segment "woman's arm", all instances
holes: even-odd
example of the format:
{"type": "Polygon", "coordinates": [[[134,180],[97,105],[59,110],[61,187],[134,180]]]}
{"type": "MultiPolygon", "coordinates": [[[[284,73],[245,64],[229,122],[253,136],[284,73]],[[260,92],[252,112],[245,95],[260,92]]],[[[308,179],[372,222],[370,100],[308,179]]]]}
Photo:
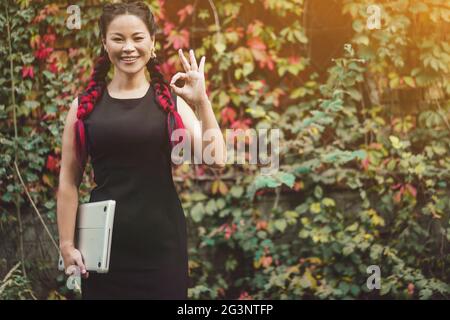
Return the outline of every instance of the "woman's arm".
{"type": "Polygon", "coordinates": [[[62,156],[57,195],[57,219],[59,238],[59,242],[60,250],[64,260],[65,266],[67,271],[68,266],[75,264],[81,268],[82,274],[85,269],[81,255],[75,247],[74,238],[78,205],[78,188],[81,182],[83,172],[77,162],[74,143],[75,136],[74,125],[77,119],[76,116],[78,104],[77,97],[72,103],[66,119],[62,140],[62,156]]]}
{"type": "Polygon", "coordinates": [[[194,149],[195,158],[201,156],[202,163],[205,163],[204,158],[206,148],[210,151],[206,155],[212,154],[212,161],[208,160],[206,164],[216,167],[221,168],[225,166],[227,159],[227,148],[221,131],[216,119],[210,102],[206,93],[204,71],[206,57],[201,58],[198,66],[193,50],[189,51],[190,62],[188,61],[180,48],[179,54],[185,73],[180,72],[173,76],[170,85],[178,97],[177,103],[178,107],[178,111],[191,137],[191,149],[194,149]],[[186,81],[183,87],[178,87],[174,84],[180,79],[186,81]],[[195,146],[201,146],[201,150],[196,150],[195,146]],[[198,119],[194,111],[198,114],[198,119]]]}
{"type": "Polygon", "coordinates": [[[179,95],[177,98],[177,105],[178,111],[191,138],[191,145],[192,155],[198,159],[202,159],[204,164],[203,152],[208,145],[213,144],[212,152],[214,160],[211,166],[217,168],[224,168],[227,158],[226,147],[222,133],[215,116],[208,98],[200,105],[190,107],[179,95]],[[211,143],[209,137],[206,142],[203,138],[207,130],[213,133],[213,138],[211,143]],[[196,109],[200,119],[198,119],[193,110],[194,108],[196,109]],[[199,150],[195,149],[196,146],[202,146],[199,150]]]}

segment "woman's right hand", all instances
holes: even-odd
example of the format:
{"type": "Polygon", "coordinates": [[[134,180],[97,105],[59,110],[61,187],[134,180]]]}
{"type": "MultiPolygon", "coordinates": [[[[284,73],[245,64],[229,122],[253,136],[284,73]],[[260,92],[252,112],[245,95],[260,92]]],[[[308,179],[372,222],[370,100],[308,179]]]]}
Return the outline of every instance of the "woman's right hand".
{"type": "Polygon", "coordinates": [[[89,274],[86,269],[81,252],[72,245],[64,247],[61,251],[61,254],[64,261],[65,271],[66,275],[70,275],[74,273],[77,267],[79,268],[81,277],[88,278],[89,274]]]}

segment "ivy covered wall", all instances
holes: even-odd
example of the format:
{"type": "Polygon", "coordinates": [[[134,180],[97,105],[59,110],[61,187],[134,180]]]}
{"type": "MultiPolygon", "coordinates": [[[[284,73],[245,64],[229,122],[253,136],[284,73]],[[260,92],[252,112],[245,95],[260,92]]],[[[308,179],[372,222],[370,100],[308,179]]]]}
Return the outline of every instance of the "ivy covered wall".
{"type": "MultiPolygon", "coordinates": [[[[273,176],[262,176],[258,167],[248,164],[229,164],[219,174],[201,165],[182,165],[173,173],[188,221],[191,285],[189,298],[234,299],[315,299],[336,298],[377,299],[381,298],[440,299],[450,297],[449,263],[450,163],[450,51],[449,34],[450,10],[446,0],[378,0],[278,0],[172,1],[147,1],[156,16],[160,29],[157,35],[157,54],[164,59],[163,70],[168,79],[180,69],[176,49],[194,48],[197,56],[207,55],[206,74],[209,96],[222,129],[280,128],[280,170],[273,176]],[[368,266],[380,266],[382,286],[380,290],[370,290],[366,285],[368,266]],[[368,9],[372,4],[380,8],[380,28],[369,28],[368,23],[374,16],[368,9]]],[[[56,194],[61,153],[61,135],[70,102],[83,88],[91,72],[93,58],[100,52],[97,23],[103,1],[76,1],[81,13],[81,29],[67,28],[69,14],[65,1],[8,0],[2,3],[0,11],[1,44],[0,77],[0,299],[53,299],[78,298],[65,285],[66,277],[57,271],[56,194]]],[[[92,170],[88,166],[80,192],[80,201],[85,202],[93,185],[92,170]]]]}

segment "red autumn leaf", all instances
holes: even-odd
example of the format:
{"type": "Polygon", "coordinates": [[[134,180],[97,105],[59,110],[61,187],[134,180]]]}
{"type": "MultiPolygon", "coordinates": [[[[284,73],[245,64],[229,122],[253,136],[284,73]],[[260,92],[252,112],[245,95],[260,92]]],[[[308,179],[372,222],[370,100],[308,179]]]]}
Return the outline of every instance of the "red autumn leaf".
{"type": "Polygon", "coordinates": [[[273,70],[275,66],[275,63],[273,58],[266,50],[267,48],[264,42],[258,37],[255,37],[248,40],[247,43],[255,59],[255,60],[259,62],[259,67],[264,69],[267,65],[268,70],[273,70]]]}
{"type": "Polygon", "coordinates": [[[163,30],[164,35],[168,36],[172,31],[173,30],[175,29],[175,25],[174,24],[170,22],[166,22],[164,25],[163,30]]]}
{"type": "Polygon", "coordinates": [[[405,190],[404,186],[402,186],[399,191],[395,193],[393,200],[395,201],[393,202],[400,203],[402,198],[402,197],[405,190]]]}
{"type": "Polygon", "coordinates": [[[224,125],[228,123],[231,123],[235,120],[236,116],[236,111],[231,107],[226,107],[222,109],[221,114],[222,121],[222,125],[224,125]]]}
{"type": "Polygon", "coordinates": [[[50,46],[53,46],[54,42],[55,42],[56,38],[55,34],[47,34],[43,36],[43,41],[50,46]]]}
{"type": "Polygon", "coordinates": [[[166,20],[165,17],[165,12],[164,8],[165,4],[165,0],[158,0],[158,3],[160,10],[156,11],[155,13],[155,17],[157,20],[157,22],[166,20]]]}
{"type": "Polygon", "coordinates": [[[257,31],[261,29],[263,27],[263,23],[261,21],[257,20],[253,21],[255,22],[249,24],[247,28],[247,34],[252,34],[257,33],[257,31]]]}
{"type": "Polygon", "coordinates": [[[52,61],[49,65],[48,63],[48,67],[49,71],[55,74],[59,73],[58,72],[58,68],[55,60],[53,63],[52,61]]]}
{"type": "Polygon", "coordinates": [[[413,296],[414,295],[415,285],[413,283],[409,283],[407,288],[408,294],[409,296],[413,296]]]}
{"type": "Polygon", "coordinates": [[[177,14],[180,18],[180,20],[179,22],[181,23],[185,20],[187,16],[191,15],[193,11],[193,6],[190,4],[188,4],[188,5],[178,11],[177,14]]]}
{"type": "Polygon", "coordinates": [[[167,50],[171,45],[176,50],[180,49],[181,48],[189,48],[189,31],[185,30],[181,30],[178,34],[176,31],[172,31],[168,38],[168,43],[164,46],[167,50]]]}
{"type": "Polygon", "coordinates": [[[225,229],[228,225],[229,224],[225,223],[221,225],[218,230],[220,231],[224,231],[225,229]]]}
{"type": "Polygon", "coordinates": [[[175,65],[168,60],[161,64],[161,71],[165,78],[168,79],[175,73],[176,73],[176,69],[175,65]]]}
{"type": "Polygon", "coordinates": [[[244,35],[244,29],[241,27],[227,27],[229,28],[225,29],[225,33],[235,33],[239,39],[242,39],[244,35]]]}
{"type": "Polygon", "coordinates": [[[413,186],[410,184],[406,184],[406,188],[409,194],[411,194],[415,199],[417,195],[417,189],[413,186]]]}
{"type": "Polygon", "coordinates": [[[240,129],[244,130],[249,129],[249,127],[251,124],[251,120],[249,119],[245,119],[241,120],[237,120],[233,121],[230,127],[233,129],[240,129]]]}
{"type": "MultiPolygon", "coordinates": [[[[279,107],[280,105],[280,96],[285,95],[284,91],[283,90],[279,88],[275,88],[272,92],[268,93],[267,96],[271,96],[273,101],[273,105],[276,107],[279,107]]],[[[262,87],[260,90],[260,93],[262,93],[262,87]]],[[[270,70],[270,67],[269,68],[270,70]]]]}
{"type": "Polygon", "coordinates": [[[288,62],[291,64],[299,64],[301,59],[300,58],[299,56],[291,56],[288,58],[288,62]]]}
{"type": "Polygon", "coordinates": [[[230,228],[230,225],[226,224],[225,229],[224,227],[225,231],[225,235],[224,235],[227,240],[231,237],[234,232],[235,234],[236,228],[237,230],[237,226],[234,222],[230,228]]]}
{"type": "Polygon", "coordinates": [[[53,48],[48,48],[42,43],[40,43],[39,48],[39,49],[34,52],[34,56],[38,59],[40,60],[44,60],[53,52],[53,48]]]}
{"type": "Polygon", "coordinates": [[[402,186],[399,182],[398,184],[391,186],[391,189],[395,190],[396,189],[400,188],[402,186]]]}
{"type": "Polygon", "coordinates": [[[77,56],[79,53],[79,49],[75,48],[69,48],[68,53],[69,58],[73,58],[77,56]]]}
{"type": "Polygon", "coordinates": [[[225,228],[225,234],[224,236],[226,240],[227,238],[227,240],[231,237],[232,233],[232,232],[231,228],[227,225],[225,228]]]}
{"type": "Polygon", "coordinates": [[[365,172],[366,170],[367,172],[370,163],[370,159],[371,158],[367,157],[361,161],[361,164],[365,172]]]}
{"type": "Polygon", "coordinates": [[[382,162],[382,166],[386,166],[387,164],[392,158],[386,158],[388,159],[384,159],[382,162]]]}
{"type": "Polygon", "coordinates": [[[22,71],[22,77],[24,80],[27,76],[28,77],[32,79],[34,78],[34,71],[33,66],[23,66],[22,71]]]}
{"type": "Polygon", "coordinates": [[[369,146],[369,148],[377,150],[381,150],[382,148],[382,144],[378,143],[371,143],[369,146]]]}
{"type": "Polygon", "coordinates": [[[59,72],[60,71],[59,58],[60,57],[59,53],[55,52],[53,52],[47,60],[47,67],[49,71],[55,74],[59,72]]]}
{"type": "Polygon", "coordinates": [[[252,300],[253,298],[245,291],[241,293],[238,299],[239,300],[252,300]]]}
{"type": "MultiPolygon", "coordinates": [[[[56,118],[56,114],[54,113],[48,113],[44,115],[41,119],[41,121],[54,120],[56,118]]],[[[66,106],[62,106],[61,105],[60,110],[65,109],[66,106]]]]}
{"type": "Polygon", "coordinates": [[[59,11],[59,8],[57,4],[49,4],[44,7],[44,8],[40,10],[38,14],[32,21],[32,23],[39,23],[43,20],[49,15],[53,15],[59,11]]]}
{"type": "Polygon", "coordinates": [[[248,40],[247,41],[247,45],[248,45],[250,49],[255,50],[264,51],[266,50],[266,46],[262,40],[258,37],[255,37],[248,40]]]}
{"type": "Polygon", "coordinates": [[[47,161],[46,164],[46,168],[51,171],[54,172],[56,172],[58,170],[59,162],[57,158],[51,155],[48,155],[47,161]]]}
{"type": "Polygon", "coordinates": [[[402,194],[401,194],[400,190],[399,192],[396,192],[393,198],[394,202],[396,203],[400,203],[402,194]]]}
{"type": "Polygon", "coordinates": [[[272,71],[273,69],[274,71],[275,64],[274,60],[271,55],[267,54],[265,54],[261,60],[260,59],[259,64],[260,68],[264,68],[266,65],[268,69],[272,71]]]}
{"type": "Polygon", "coordinates": [[[294,189],[296,191],[300,191],[300,190],[304,189],[304,183],[301,181],[297,181],[299,182],[295,182],[293,190],[294,189]]]}
{"type": "Polygon", "coordinates": [[[259,230],[263,230],[267,229],[268,224],[267,221],[263,220],[261,220],[257,222],[256,229],[259,230]]]}
{"type": "Polygon", "coordinates": [[[258,190],[255,194],[258,196],[260,196],[266,193],[266,191],[262,189],[260,190],[258,190]]]}
{"type": "Polygon", "coordinates": [[[203,176],[205,173],[204,167],[202,166],[195,166],[195,172],[196,176],[203,176]]]}

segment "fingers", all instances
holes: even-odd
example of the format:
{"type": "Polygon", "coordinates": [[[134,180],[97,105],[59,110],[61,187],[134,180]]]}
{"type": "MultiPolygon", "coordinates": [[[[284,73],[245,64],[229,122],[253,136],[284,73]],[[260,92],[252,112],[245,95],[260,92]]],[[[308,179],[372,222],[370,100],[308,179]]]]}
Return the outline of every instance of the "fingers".
{"type": "Polygon", "coordinates": [[[184,88],[181,88],[177,86],[173,83],[171,83],[170,86],[176,95],[182,95],[184,90],[184,88]]]}
{"type": "Polygon", "coordinates": [[[65,273],[65,274],[69,276],[76,273],[77,267],[76,265],[70,265],[66,268],[65,273]]]}
{"type": "Polygon", "coordinates": [[[200,61],[199,67],[199,71],[200,73],[204,73],[205,60],[206,60],[205,56],[203,56],[200,61]]]}
{"type": "Polygon", "coordinates": [[[81,256],[77,256],[75,260],[75,261],[79,267],[80,269],[80,274],[83,275],[87,272],[86,267],[83,262],[81,256]]]}
{"type": "Polygon", "coordinates": [[[173,84],[180,79],[184,80],[188,78],[188,76],[184,73],[179,72],[175,74],[172,78],[170,83],[171,85],[173,84]]]}
{"type": "MultiPolygon", "coordinates": [[[[75,265],[70,265],[65,271],[66,275],[69,276],[79,276],[77,269],[81,269],[79,266],[75,265]]],[[[83,273],[80,270],[81,276],[82,278],[87,279],[89,276],[89,272],[85,271],[87,272],[83,273]]]]}
{"type": "Polygon", "coordinates": [[[191,67],[189,63],[184,55],[183,51],[181,50],[183,49],[179,49],[178,51],[180,59],[182,63],[183,67],[186,73],[187,72],[191,70],[191,67]]]}
{"type": "Polygon", "coordinates": [[[191,49],[189,52],[191,66],[191,70],[196,71],[198,71],[198,67],[194,53],[195,52],[191,49]]]}

